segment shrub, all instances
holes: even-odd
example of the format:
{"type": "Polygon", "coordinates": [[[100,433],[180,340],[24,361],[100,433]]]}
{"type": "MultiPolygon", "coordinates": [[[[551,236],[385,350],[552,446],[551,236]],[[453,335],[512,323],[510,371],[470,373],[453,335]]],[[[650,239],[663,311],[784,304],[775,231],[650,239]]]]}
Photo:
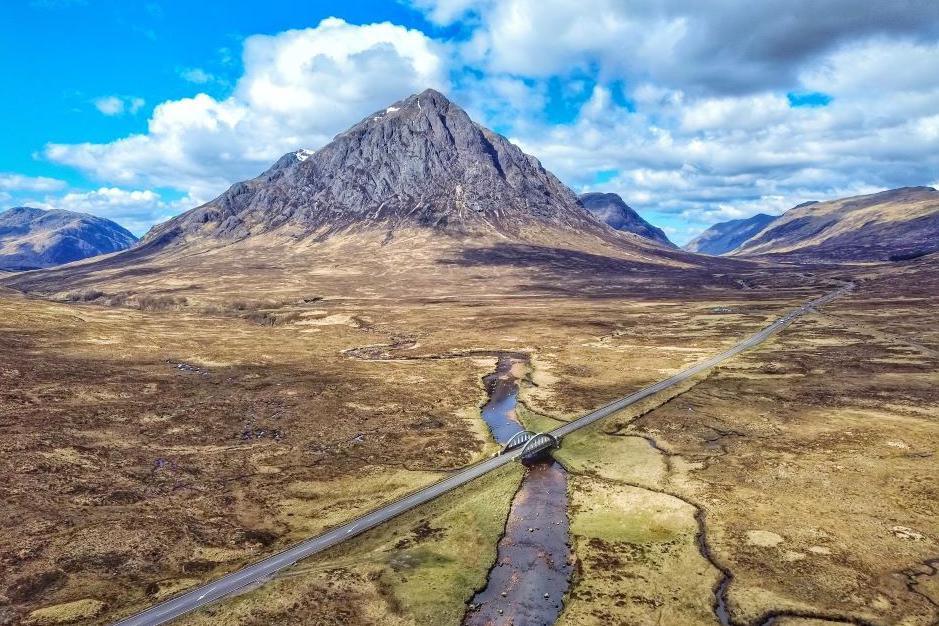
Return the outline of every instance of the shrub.
{"type": "Polygon", "coordinates": [[[166,295],[145,295],[137,295],[137,306],[142,310],[148,311],[171,310],[177,310],[187,304],[188,300],[184,297],[177,297],[166,295]]]}
{"type": "Polygon", "coordinates": [[[275,326],[276,318],[272,313],[254,311],[242,315],[242,318],[263,326],[275,326]]]}
{"type": "Polygon", "coordinates": [[[65,300],[71,302],[87,302],[96,300],[106,295],[105,293],[99,290],[91,289],[87,289],[75,292],[68,292],[65,296],[65,300]]]}
{"type": "Polygon", "coordinates": [[[256,311],[247,313],[241,316],[242,318],[263,326],[271,326],[287,324],[300,318],[300,314],[297,312],[278,313],[263,311],[256,311]]]}

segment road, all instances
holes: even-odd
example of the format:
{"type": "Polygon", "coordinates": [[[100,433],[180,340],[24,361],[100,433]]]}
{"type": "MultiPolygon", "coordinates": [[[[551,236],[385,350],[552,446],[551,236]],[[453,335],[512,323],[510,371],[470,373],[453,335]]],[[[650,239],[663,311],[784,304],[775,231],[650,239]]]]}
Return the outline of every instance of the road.
{"type": "MultiPolygon", "coordinates": [[[[520,447],[501,455],[487,459],[458,471],[433,484],[363,515],[329,531],[303,541],[267,558],[205,584],[181,593],[137,614],[117,622],[115,626],[153,626],[165,623],[194,610],[208,605],[253,583],[262,582],[299,561],[358,535],[492,471],[513,462],[521,453],[520,447]]],[[[567,423],[551,432],[557,438],[561,438],[659,392],[686,380],[705,370],[715,366],[760,343],[802,315],[833,300],[853,288],[851,283],[837,290],[809,302],[785,315],[766,327],[727,350],[661,381],[615,401],[567,423]]]]}

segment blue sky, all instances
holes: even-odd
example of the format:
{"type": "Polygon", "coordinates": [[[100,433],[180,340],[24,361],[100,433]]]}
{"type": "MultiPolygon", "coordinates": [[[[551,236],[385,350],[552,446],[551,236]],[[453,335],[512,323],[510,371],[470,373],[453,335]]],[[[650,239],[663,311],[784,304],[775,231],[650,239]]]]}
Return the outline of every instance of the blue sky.
{"type": "Polygon", "coordinates": [[[131,133],[146,132],[149,111],[159,102],[185,97],[201,90],[220,99],[229,93],[241,72],[241,47],[245,36],[261,33],[274,34],[319,23],[323,18],[339,14],[351,22],[387,21],[437,31],[420,13],[395,2],[363,1],[336,4],[295,0],[267,0],[262,11],[255,2],[200,2],[165,0],[154,2],[48,0],[5,4],[0,21],[0,67],[9,85],[16,85],[13,97],[0,98],[0,128],[6,140],[0,145],[0,171],[34,175],[53,175],[74,184],[87,182],[79,171],[31,157],[51,141],[64,143],[105,142],[131,133]],[[117,94],[146,101],[136,113],[106,116],[96,109],[94,100],[117,94]],[[216,79],[198,84],[184,78],[186,71],[198,68],[216,79]]]}
{"type": "Polygon", "coordinates": [[[509,136],[576,190],[615,191],[680,244],[715,221],[781,211],[802,201],[915,184],[935,184],[939,175],[939,2],[908,0],[864,6],[851,0],[824,0],[825,12],[812,2],[704,3],[695,1],[423,0],[348,3],[271,0],[265,3],[223,2],[35,0],[5,4],[0,22],[0,64],[10,89],[0,103],[0,207],[24,204],[80,210],[115,219],[140,234],[152,224],[214,197],[231,183],[257,174],[284,152],[301,147],[315,149],[365,115],[426,86],[442,89],[481,122],[509,136]]]}

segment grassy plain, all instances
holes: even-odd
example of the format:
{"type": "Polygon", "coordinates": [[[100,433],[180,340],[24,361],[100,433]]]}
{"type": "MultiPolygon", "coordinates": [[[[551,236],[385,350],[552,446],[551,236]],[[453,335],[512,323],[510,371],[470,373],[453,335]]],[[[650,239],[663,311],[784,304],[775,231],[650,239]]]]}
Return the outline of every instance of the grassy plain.
{"type": "MultiPolygon", "coordinates": [[[[578,565],[561,624],[653,623],[719,623],[714,609],[719,599],[726,624],[814,624],[829,623],[931,625],[939,615],[939,586],[935,566],[939,550],[939,478],[934,469],[939,443],[939,355],[934,351],[938,285],[929,264],[916,270],[871,271],[856,293],[795,324],[768,342],[686,385],[568,438],[555,456],[570,470],[571,528],[578,565]]],[[[552,420],[524,411],[522,417],[535,428],[550,426],[552,420]]]]}
{"type": "MultiPolygon", "coordinates": [[[[831,286],[824,272],[772,271],[749,265],[738,271],[673,270],[539,250],[509,257],[491,250],[417,272],[368,273],[355,263],[322,264],[292,279],[293,261],[258,255],[224,260],[245,275],[241,289],[223,289],[222,267],[119,276],[44,293],[51,301],[0,290],[0,519],[9,530],[0,540],[0,611],[11,620],[107,622],[262,556],[429,482],[496,449],[478,415],[485,396],[482,379],[496,363],[480,351],[527,351],[534,367],[521,395],[528,419],[557,423],[667,375],[742,338],[785,310],[831,286]]],[[[715,560],[733,572],[727,603],[739,621],[790,605],[856,613],[862,604],[849,599],[832,609],[818,598],[847,589],[824,581],[895,580],[878,588],[891,605],[873,616],[926,615],[922,598],[906,590],[902,572],[928,557],[936,531],[923,519],[937,490],[924,472],[933,443],[935,363],[847,327],[836,315],[909,338],[932,319],[920,300],[890,300],[869,290],[854,297],[864,305],[834,309],[777,339],[776,350],[751,353],[630,425],[623,415],[566,442],[558,456],[571,470],[572,534],[580,564],[563,621],[573,624],[609,620],[712,621],[713,586],[722,574],[697,549],[696,506],[705,509],[715,560]],[[833,416],[803,407],[804,392],[849,403],[833,416]],[[819,514],[828,521],[813,526],[849,543],[838,549],[800,529],[819,514]],[[882,495],[876,511],[857,485],[872,479],[882,495]],[[793,569],[825,558],[836,564],[817,575],[793,569]],[[811,489],[824,467],[835,467],[827,489],[811,489]],[[909,528],[924,539],[897,539],[892,527],[909,528]],[[779,405],[788,417],[766,426],[760,414],[775,415],[779,405]],[[878,438],[910,446],[868,447],[878,438]],[[790,552],[804,555],[793,561],[773,559],[790,552]],[[769,523],[782,510],[787,526],[769,523]]],[[[441,500],[303,564],[284,578],[190,617],[196,623],[458,623],[471,592],[484,582],[519,474],[508,472],[441,500]]],[[[927,351],[937,340],[926,330],[916,335],[927,351]]]]}
{"type": "Polygon", "coordinates": [[[496,557],[496,542],[503,530],[509,507],[522,475],[522,466],[513,465],[408,513],[387,524],[313,558],[278,577],[268,585],[250,591],[233,600],[199,611],[181,622],[192,626],[225,623],[261,625],[268,624],[343,624],[384,625],[459,624],[474,590],[485,585],[486,575],[496,557]]]}

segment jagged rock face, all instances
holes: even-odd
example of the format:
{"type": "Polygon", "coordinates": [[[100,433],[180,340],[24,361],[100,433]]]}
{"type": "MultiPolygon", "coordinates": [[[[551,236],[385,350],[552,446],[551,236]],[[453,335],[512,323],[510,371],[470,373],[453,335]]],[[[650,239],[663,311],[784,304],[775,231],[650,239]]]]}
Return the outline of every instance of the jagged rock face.
{"type": "Polygon", "coordinates": [[[646,238],[671,247],[675,247],[662,230],[652,225],[642,218],[637,212],[624,202],[619,194],[592,192],[580,195],[580,199],[585,208],[600,220],[616,230],[633,233],[646,238]]]}
{"type": "Polygon", "coordinates": [[[109,220],[89,215],[62,210],[45,210],[27,207],[16,207],[0,214],[0,269],[19,271],[49,267],[126,249],[137,241],[136,237],[124,228],[109,220]]]}
{"type": "MultiPolygon", "coordinates": [[[[777,217],[765,214],[758,214],[748,218],[728,221],[714,224],[684,246],[686,251],[712,255],[721,255],[733,251],[762,230],[777,217]]],[[[806,203],[799,206],[807,206],[812,203],[806,203]]]]}
{"type": "Polygon", "coordinates": [[[427,227],[454,234],[517,233],[533,221],[547,225],[603,233],[606,228],[583,209],[574,193],[506,138],[473,122],[465,112],[436,91],[428,90],[374,113],[316,152],[300,151],[283,156],[273,167],[256,179],[234,185],[217,199],[152,230],[144,241],[189,239],[207,237],[232,241],[274,231],[295,237],[326,236],[348,229],[369,228],[427,227]]]}

